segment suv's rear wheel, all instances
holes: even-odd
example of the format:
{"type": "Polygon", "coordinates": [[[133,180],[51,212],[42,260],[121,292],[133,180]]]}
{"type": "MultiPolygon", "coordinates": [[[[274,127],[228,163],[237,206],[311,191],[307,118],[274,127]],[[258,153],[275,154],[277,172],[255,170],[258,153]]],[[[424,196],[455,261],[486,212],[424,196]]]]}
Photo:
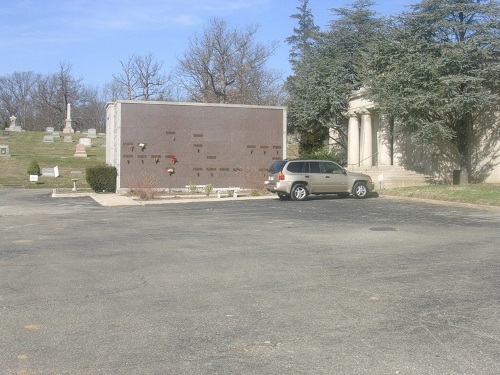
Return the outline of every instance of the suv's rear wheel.
{"type": "Polygon", "coordinates": [[[367,185],[363,182],[358,182],[354,184],[352,193],[354,197],[359,199],[364,198],[366,198],[369,192],[367,185]]]}
{"type": "Polygon", "coordinates": [[[306,199],[308,194],[308,191],[305,185],[301,184],[297,184],[292,187],[291,194],[291,198],[296,201],[302,201],[306,199]]]}
{"type": "Polygon", "coordinates": [[[280,200],[284,200],[284,201],[292,199],[290,198],[292,197],[288,194],[284,193],[279,193],[277,194],[280,200]]]}

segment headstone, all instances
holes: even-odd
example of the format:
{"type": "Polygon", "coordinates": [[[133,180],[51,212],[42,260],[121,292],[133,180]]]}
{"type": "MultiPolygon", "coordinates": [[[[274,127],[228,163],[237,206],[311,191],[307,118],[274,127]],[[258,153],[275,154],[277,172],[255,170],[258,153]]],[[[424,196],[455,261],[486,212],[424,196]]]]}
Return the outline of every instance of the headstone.
{"type": "Polygon", "coordinates": [[[2,134],[4,136],[8,136],[6,137],[10,136],[10,132],[6,130],[4,130],[2,134]]]}
{"type": "Polygon", "coordinates": [[[54,127],[46,127],[46,132],[49,133],[53,133],[54,131],[54,127]]]}
{"type": "Polygon", "coordinates": [[[9,145],[4,144],[0,144],[0,156],[11,156],[10,153],[10,149],[9,145]]]}
{"type": "Polygon", "coordinates": [[[97,138],[97,134],[96,129],[88,129],[88,130],[87,134],[89,138],[97,138]]]}
{"type": "Polygon", "coordinates": [[[77,157],[87,157],[86,150],[86,148],[84,144],[83,144],[80,143],[76,145],[75,152],[74,156],[77,157]]]}
{"type": "Polygon", "coordinates": [[[55,166],[54,169],[54,177],[57,177],[55,178],[59,177],[60,173],[59,175],[59,170],[58,166],[55,166]]]}
{"type": "Polygon", "coordinates": [[[51,177],[56,177],[55,174],[54,168],[42,168],[41,171],[42,176],[51,177]]]}
{"type": "Polygon", "coordinates": [[[91,139],[89,138],[80,138],[79,140],[79,144],[82,144],[86,147],[91,147],[92,145],[91,139]]]}
{"type": "Polygon", "coordinates": [[[64,136],[64,142],[72,143],[73,142],[72,137],[71,135],[67,136],[68,135],[64,136]]]}
{"type": "Polygon", "coordinates": [[[1,135],[0,136],[0,144],[4,144],[9,142],[9,136],[1,135]]]}
{"type": "Polygon", "coordinates": [[[60,136],[60,132],[58,131],[54,131],[52,134],[52,135],[55,139],[56,137],[59,138],[60,136]]]}
{"type": "Polygon", "coordinates": [[[47,143],[53,143],[54,141],[54,139],[52,135],[45,135],[42,142],[47,143]]]}

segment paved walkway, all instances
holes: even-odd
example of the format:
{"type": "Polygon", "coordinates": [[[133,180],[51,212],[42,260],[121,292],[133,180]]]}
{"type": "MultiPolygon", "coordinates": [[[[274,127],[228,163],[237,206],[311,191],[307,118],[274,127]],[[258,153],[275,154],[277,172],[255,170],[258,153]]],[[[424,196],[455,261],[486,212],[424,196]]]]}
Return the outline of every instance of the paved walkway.
{"type": "Polygon", "coordinates": [[[118,193],[100,194],[89,192],[59,192],[55,188],[52,195],[54,198],[65,197],[89,196],[102,206],[123,206],[160,204],[184,203],[221,201],[236,200],[234,201],[246,200],[277,199],[276,194],[271,194],[260,196],[255,196],[243,195],[236,198],[228,197],[217,198],[216,196],[207,197],[202,195],[187,195],[163,196],[149,201],[141,200],[135,196],[131,196],[118,193]]]}

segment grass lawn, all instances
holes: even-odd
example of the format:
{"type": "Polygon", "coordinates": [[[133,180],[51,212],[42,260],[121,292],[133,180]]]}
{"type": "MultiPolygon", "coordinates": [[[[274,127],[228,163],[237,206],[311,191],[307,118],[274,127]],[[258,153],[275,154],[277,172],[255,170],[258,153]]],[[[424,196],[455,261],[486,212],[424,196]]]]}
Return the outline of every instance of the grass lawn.
{"type": "Polygon", "coordinates": [[[77,188],[89,188],[85,178],[86,167],[105,163],[105,147],[100,147],[105,141],[104,135],[92,140],[93,147],[86,147],[87,158],[79,157],[74,157],[75,148],[80,138],[87,136],[83,134],[72,134],[73,143],[64,142],[64,134],[60,133],[60,138],[56,137],[54,143],[42,143],[45,132],[29,132],[10,132],[9,143],[11,157],[5,156],[0,157],[0,186],[23,186],[27,188],[69,188],[73,186],[72,178],[78,178],[77,188]],[[27,170],[29,163],[34,160],[39,164],[40,169],[58,166],[60,175],[58,178],[43,176],[39,176],[38,182],[30,182],[27,170]],[[71,174],[72,171],[81,171],[83,174],[71,174]]]}
{"type": "MultiPolygon", "coordinates": [[[[51,188],[73,188],[72,178],[78,178],[77,187],[80,189],[89,188],[85,178],[86,167],[105,163],[105,147],[101,147],[105,142],[105,136],[100,136],[92,141],[93,147],[86,148],[88,158],[74,157],[75,147],[80,138],[87,136],[83,134],[72,134],[73,143],[64,142],[64,135],[55,139],[55,143],[42,143],[45,132],[10,132],[9,143],[11,156],[0,156],[0,187],[51,188]],[[58,166],[60,174],[58,178],[39,176],[39,182],[30,182],[27,170],[29,164],[32,160],[36,161],[41,168],[53,167],[58,166]],[[72,174],[71,171],[81,171],[81,174],[72,174]]],[[[495,206],[500,206],[500,184],[473,184],[469,185],[437,185],[378,190],[379,195],[406,197],[495,206]]],[[[295,151],[292,147],[289,151],[290,155],[295,151]]]]}
{"type": "Polygon", "coordinates": [[[462,203],[488,205],[493,206],[500,206],[500,184],[471,184],[467,185],[441,185],[421,186],[378,190],[380,195],[418,198],[462,203]]]}

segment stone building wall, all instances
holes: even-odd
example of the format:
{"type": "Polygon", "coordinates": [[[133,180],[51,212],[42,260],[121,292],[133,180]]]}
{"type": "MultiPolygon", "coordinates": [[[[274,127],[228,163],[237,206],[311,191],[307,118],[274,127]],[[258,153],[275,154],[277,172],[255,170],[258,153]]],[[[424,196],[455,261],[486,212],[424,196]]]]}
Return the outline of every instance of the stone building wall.
{"type": "Polygon", "coordinates": [[[159,102],[118,101],[107,105],[107,149],[106,162],[118,168],[118,177],[117,186],[118,190],[142,187],[152,187],[162,189],[183,189],[190,184],[201,185],[210,183],[216,187],[224,187],[237,186],[243,188],[257,188],[262,186],[268,168],[274,161],[286,158],[286,109],[281,107],[159,102]]]}

